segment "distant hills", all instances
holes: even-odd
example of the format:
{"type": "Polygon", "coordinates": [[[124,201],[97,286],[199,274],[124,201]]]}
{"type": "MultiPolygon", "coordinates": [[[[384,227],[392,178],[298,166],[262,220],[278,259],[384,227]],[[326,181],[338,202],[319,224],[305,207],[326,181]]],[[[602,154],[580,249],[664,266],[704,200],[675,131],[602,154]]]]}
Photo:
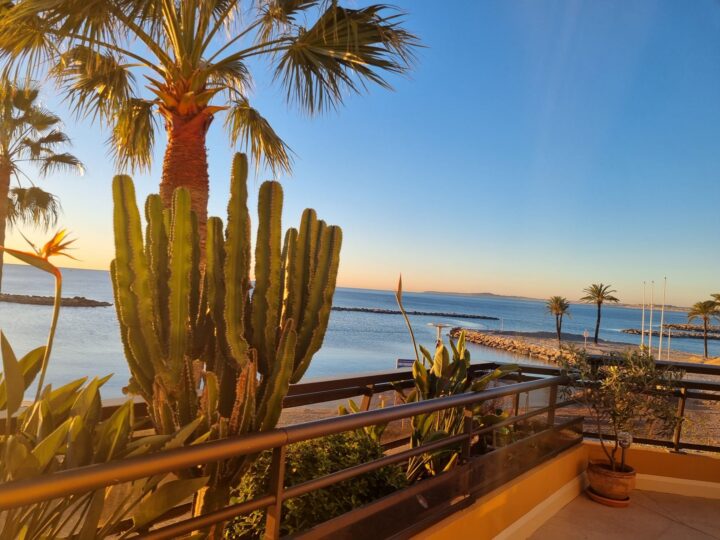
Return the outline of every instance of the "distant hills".
{"type": "MultiPolygon", "coordinates": [[[[545,303],[546,299],[512,295],[505,295],[487,292],[468,293],[458,292],[432,291],[424,291],[420,294],[432,294],[452,296],[491,298],[503,298],[521,300],[540,301],[545,303]]],[[[642,304],[620,303],[616,304],[606,304],[608,306],[636,309],[642,309],[642,304]]],[[[664,310],[671,311],[686,312],[690,309],[688,307],[672,305],[667,304],[664,310]]],[[[578,300],[570,300],[571,304],[585,304],[578,300]]],[[[661,304],[655,304],[654,310],[659,312],[661,308],[661,304]]],[[[646,310],[651,309],[647,304],[646,310]]]]}
{"type": "Polygon", "coordinates": [[[458,292],[434,291],[424,291],[420,294],[432,294],[452,296],[480,297],[499,298],[503,298],[523,300],[544,301],[543,299],[513,295],[505,295],[487,292],[468,293],[458,292]]]}

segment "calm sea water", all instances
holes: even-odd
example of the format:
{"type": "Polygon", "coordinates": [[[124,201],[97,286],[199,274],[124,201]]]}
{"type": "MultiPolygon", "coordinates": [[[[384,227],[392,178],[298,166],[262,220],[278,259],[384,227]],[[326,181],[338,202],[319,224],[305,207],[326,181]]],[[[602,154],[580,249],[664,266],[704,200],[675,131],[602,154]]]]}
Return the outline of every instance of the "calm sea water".
{"type": "MultiPolygon", "coordinates": [[[[83,376],[114,375],[104,388],[103,397],[117,397],[129,378],[122,351],[114,307],[101,308],[66,308],[61,311],[57,336],[47,380],[55,385],[83,376]]],[[[402,316],[353,312],[333,312],[323,347],[314,358],[306,378],[392,369],[398,357],[408,358],[413,355],[408,334],[402,316]]],[[[533,331],[554,331],[554,320],[546,311],[542,301],[419,293],[404,293],[405,306],[408,310],[468,313],[499,317],[503,321],[482,321],[424,316],[411,316],[418,341],[429,348],[434,345],[435,331],[428,323],[439,322],[464,327],[533,331]]],[[[44,343],[51,314],[51,307],[0,303],[0,328],[7,336],[18,356],[44,343]]],[[[108,273],[103,271],[64,270],[64,296],[80,296],[112,302],[112,291],[108,273]]],[[[2,291],[9,293],[51,295],[53,283],[49,276],[31,268],[15,265],[5,265],[2,291]]],[[[640,326],[641,310],[608,306],[603,309],[601,338],[637,344],[639,337],[621,333],[620,329],[640,326]]],[[[393,292],[342,288],[337,290],[334,301],[336,306],[397,309],[393,292]]],[[[595,306],[572,305],[572,317],[564,322],[563,331],[581,334],[585,329],[594,330],[595,306]]],[[[473,345],[471,352],[473,361],[528,362],[527,358],[473,345]]],[[[702,340],[672,339],[672,348],[697,353],[702,353],[702,340]]],[[[686,314],[679,312],[666,312],[665,317],[667,323],[686,323],[686,314]]],[[[720,344],[715,341],[710,344],[712,355],[720,355],[720,344]]]]}

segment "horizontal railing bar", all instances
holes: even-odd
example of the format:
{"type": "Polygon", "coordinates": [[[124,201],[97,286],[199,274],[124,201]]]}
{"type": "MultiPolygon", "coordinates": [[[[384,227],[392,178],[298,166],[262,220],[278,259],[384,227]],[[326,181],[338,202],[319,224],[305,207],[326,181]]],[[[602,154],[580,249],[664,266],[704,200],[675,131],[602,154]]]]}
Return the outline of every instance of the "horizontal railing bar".
{"type": "MultiPolygon", "coordinates": [[[[633,437],[633,443],[642,444],[671,448],[675,447],[673,441],[644,438],[637,438],[633,437]]],[[[714,445],[705,445],[703,444],[680,442],[681,450],[687,449],[692,450],[718,452],[720,451],[720,446],[714,445]]],[[[596,432],[584,431],[583,436],[599,440],[599,436],[596,432]]],[[[614,441],[615,437],[611,435],[602,434],[604,439],[614,441]]]]}
{"type": "Polygon", "coordinates": [[[703,392],[698,392],[688,391],[685,395],[686,399],[704,400],[711,401],[720,401],[720,394],[710,394],[703,392]]]}
{"type": "Polygon", "coordinates": [[[497,387],[479,392],[458,395],[389,407],[365,412],[319,420],[251,434],[177,448],[102,464],[91,465],[31,479],[0,484],[0,509],[12,508],[124,482],[157,474],[176,471],[243,455],[251,454],[283,445],[378,424],[453,407],[459,407],[518,393],[544,388],[567,382],[567,377],[556,377],[546,379],[497,387]]]}
{"type": "Polygon", "coordinates": [[[271,495],[266,496],[243,503],[228,506],[219,510],[211,512],[156,529],[136,537],[145,540],[156,540],[175,539],[182,535],[229,520],[238,516],[273,505],[275,502],[275,497],[271,495]]]}
{"type": "Polygon", "coordinates": [[[566,384],[570,379],[565,376],[559,376],[550,378],[496,387],[478,392],[474,392],[410,403],[338,417],[317,420],[312,422],[292,425],[285,427],[289,443],[297,442],[318,437],[361,428],[372,425],[389,422],[422,414],[428,414],[439,410],[470,405],[480,402],[559,385],[566,384]]]}
{"type": "Polygon", "coordinates": [[[286,488],[283,495],[284,500],[300,496],[310,492],[327,487],[365,473],[371,472],[380,468],[404,461],[409,458],[446,447],[461,442],[471,435],[463,433],[419,446],[411,449],[348,468],[290,487],[286,488]]]}
{"type": "Polygon", "coordinates": [[[533,417],[547,413],[554,407],[550,406],[546,406],[541,408],[530,411],[520,415],[514,416],[500,422],[473,431],[473,435],[483,435],[491,432],[497,429],[523,421],[533,417]]]}

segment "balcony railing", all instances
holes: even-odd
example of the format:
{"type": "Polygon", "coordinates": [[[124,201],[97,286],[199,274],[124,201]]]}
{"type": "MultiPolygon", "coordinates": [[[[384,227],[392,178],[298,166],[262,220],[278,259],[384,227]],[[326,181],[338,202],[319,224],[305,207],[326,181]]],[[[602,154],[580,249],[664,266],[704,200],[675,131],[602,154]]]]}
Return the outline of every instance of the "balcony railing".
{"type": "MultiPolygon", "coordinates": [[[[203,515],[190,517],[186,505],[148,525],[141,538],[174,538],[263,508],[266,512],[266,538],[279,538],[283,502],[393,464],[405,462],[411,457],[451,447],[460,448],[460,463],[451,471],[417,483],[377,501],[319,525],[301,536],[309,538],[349,535],[354,530],[371,537],[411,534],[470,504],[479,496],[581,441],[582,437],[582,417],[558,420],[556,410],[571,404],[572,400],[557,402],[560,389],[570,381],[552,366],[521,365],[519,373],[506,377],[500,385],[483,391],[378,409],[368,410],[375,394],[413,386],[411,370],[399,370],[296,384],[292,387],[284,403],[287,408],[363,396],[363,412],[277,428],[269,431],[195,445],[93,466],[79,468],[42,477],[0,485],[0,511],[41,502],[167,472],[172,472],[239,456],[272,451],[270,490],[262,496],[203,515]],[[364,427],[396,421],[451,408],[465,409],[465,421],[461,433],[414,448],[406,448],[370,462],[364,463],[297,485],[285,486],[285,458],[288,445],[337,433],[353,431],[364,427]],[[501,427],[520,425],[544,415],[540,430],[524,438],[480,455],[474,452],[473,442],[501,427]],[[511,416],[502,422],[486,427],[475,428],[472,419],[473,405],[496,399],[511,399],[511,416]],[[521,395],[542,390],[544,402],[521,410],[521,395]]],[[[720,381],[684,380],[678,394],[678,411],[681,415],[688,399],[720,401],[720,381]]],[[[671,441],[646,441],[679,449],[683,448],[720,451],[720,446],[683,443],[681,426],[671,441]]],[[[672,363],[687,373],[720,376],[720,366],[672,363]]],[[[498,367],[494,362],[471,366],[471,375],[476,376],[498,367]]],[[[388,446],[403,446],[407,439],[392,441],[388,446]]],[[[115,405],[109,404],[104,413],[109,414],[115,405]]]]}

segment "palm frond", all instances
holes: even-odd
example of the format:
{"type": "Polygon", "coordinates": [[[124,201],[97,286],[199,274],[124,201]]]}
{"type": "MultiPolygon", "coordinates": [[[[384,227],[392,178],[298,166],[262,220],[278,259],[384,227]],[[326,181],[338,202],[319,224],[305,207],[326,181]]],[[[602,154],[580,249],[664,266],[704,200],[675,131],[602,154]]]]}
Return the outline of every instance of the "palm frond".
{"type": "Polygon", "coordinates": [[[207,76],[207,81],[213,86],[225,88],[227,91],[229,100],[237,99],[247,95],[251,89],[252,85],[252,77],[247,65],[240,59],[225,63],[212,64],[206,68],[207,76]]]}
{"type": "Polygon", "coordinates": [[[401,27],[402,15],[388,6],[374,5],[355,10],[340,7],[332,3],[313,26],[306,30],[300,27],[293,36],[289,36],[289,44],[277,55],[278,63],[275,72],[275,79],[281,79],[286,89],[288,101],[297,103],[310,114],[342,104],[344,92],[358,93],[364,90],[369,82],[386,88],[390,87],[382,72],[403,73],[408,70],[414,59],[413,50],[418,44],[417,38],[401,27]]]}
{"type": "Polygon", "coordinates": [[[282,32],[287,30],[289,26],[295,24],[297,20],[297,15],[320,4],[319,0],[270,0],[259,5],[258,10],[258,20],[260,24],[256,37],[256,43],[260,43],[270,41],[282,32]]]}
{"type": "Polygon", "coordinates": [[[15,227],[21,224],[40,227],[46,230],[56,225],[61,211],[61,205],[56,196],[34,186],[26,188],[18,187],[11,188],[8,199],[8,213],[7,222],[10,227],[15,227]]]}
{"type": "Polygon", "coordinates": [[[75,112],[81,116],[90,116],[94,119],[98,115],[105,119],[110,118],[115,110],[134,96],[134,77],[127,65],[123,64],[117,55],[108,53],[104,54],[81,44],[62,54],[50,73],[64,90],[75,112]]]}
{"type": "Polygon", "coordinates": [[[156,120],[154,112],[154,102],[140,99],[130,99],[116,114],[112,134],[109,140],[112,152],[120,168],[128,168],[132,170],[148,169],[152,160],[155,138],[156,120]]]}
{"type": "Polygon", "coordinates": [[[274,171],[280,170],[289,171],[291,167],[290,149],[273,129],[270,124],[257,110],[250,106],[248,100],[244,98],[233,102],[227,113],[225,124],[229,131],[233,144],[240,143],[245,149],[250,151],[255,161],[259,164],[261,160],[274,171]]]}
{"type": "Polygon", "coordinates": [[[39,169],[40,174],[44,176],[55,172],[74,169],[79,174],[84,174],[84,167],[81,161],[73,155],[69,153],[60,153],[44,156],[39,161],[40,166],[39,169]]]}

